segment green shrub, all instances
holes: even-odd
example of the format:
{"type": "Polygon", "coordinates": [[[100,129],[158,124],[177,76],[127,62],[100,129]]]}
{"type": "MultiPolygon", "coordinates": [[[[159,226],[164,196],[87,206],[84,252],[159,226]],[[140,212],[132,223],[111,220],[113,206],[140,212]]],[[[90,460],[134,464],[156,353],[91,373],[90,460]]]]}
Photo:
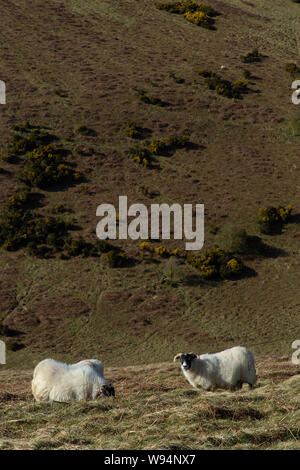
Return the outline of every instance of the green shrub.
{"type": "Polygon", "coordinates": [[[165,153],[168,149],[167,144],[161,139],[153,139],[150,143],[148,148],[151,153],[155,155],[160,155],[165,153]]]}
{"type": "Polygon", "coordinates": [[[166,248],[161,245],[162,246],[155,247],[154,251],[157,256],[162,257],[169,257],[169,254],[166,248]]]}
{"type": "Polygon", "coordinates": [[[138,139],[142,137],[142,135],[141,128],[137,126],[137,124],[133,121],[129,121],[126,126],[125,131],[127,136],[134,139],[138,139]]]}
{"type": "Polygon", "coordinates": [[[250,63],[259,62],[261,61],[262,56],[257,49],[255,49],[251,52],[250,52],[244,56],[241,56],[241,58],[242,62],[246,63],[250,63]]]}
{"type": "Polygon", "coordinates": [[[186,1],[166,2],[156,2],[155,5],[159,10],[163,10],[167,11],[171,13],[180,14],[184,14],[188,12],[194,12],[201,11],[211,16],[216,16],[218,13],[211,7],[203,3],[199,3],[195,1],[187,0],[186,1]]]}
{"type": "Polygon", "coordinates": [[[125,252],[113,250],[111,250],[104,254],[107,263],[111,268],[122,267],[127,265],[129,260],[125,252]]]}
{"type": "Polygon", "coordinates": [[[249,80],[250,79],[252,75],[251,76],[251,71],[250,71],[246,69],[246,70],[243,71],[243,75],[246,80],[249,80]]]}
{"type": "Polygon", "coordinates": [[[183,148],[188,146],[189,142],[189,138],[190,137],[182,135],[184,136],[171,136],[165,139],[166,140],[160,139],[153,139],[150,143],[148,147],[150,152],[155,155],[164,155],[170,152],[179,148],[183,148]]]}
{"type": "Polygon", "coordinates": [[[55,214],[61,214],[66,212],[69,210],[62,204],[58,204],[52,209],[52,213],[55,214]]]}
{"type": "Polygon", "coordinates": [[[21,181],[29,187],[37,187],[42,189],[46,189],[54,185],[68,183],[66,182],[77,181],[80,179],[80,175],[72,170],[69,166],[64,163],[61,154],[51,146],[49,145],[41,147],[35,149],[26,156],[25,166],[21,175],[21,181]]]}
{"type": "Polygon", "coordinates": [[[76,128],[75,129],[76,133],[77,133],[84,136],[95,136],[98,134],[94,130],[90,128],[85,125],[80,125],[76,128]]]}
{"type": "Polygon", "coordinates": [[[220,229],[219,227],[215,225],[211,225],[209,228],[209,233],[214,234],[212,235],[216,235],[219,231],[220,229]]]}
{"type": "Polygon", "coordinates": [[[259,237],[252,236],[247,233],[245,229],[230,226],[225,228],[216,236],[215,240],[216,244],[224,250],[231,253],[241,255],[261,255],[266,250],[266,246],[264,245],[259,237]]]}
{"type": "Polygon", "coordinates": [[[185,83],[185,80],[182,78],[178,77],[173,73],[172,73],[168,76],[171,78],[173,78],[176,83],[181,84],[185,83]]]}
{"type": "Polygon", "coordinates": [[[296,77],[298,74],[300,77],[300,68],[294,63],[289,63],[285,66],[285,70],[293,77],[296,77]]]}
{"type": "Polygon", "coordinates": [[[198,256],[192,255],[187,255],[187,263],[195,268],[200,271],[201,276],[206,279],[211,280],[226,279],[233,278],[240,275],[244,273],[245,267],[243,263],[229,252],[217,248],[213,250],[209,249],[202,254],[198,256]]]}
{"type": "Polygon", "coordinates": [[[197,11],[195,12],[188,12],[184,14],[184,16],[188,21],[193,23],[199,26],[210,28],[214,22],[212,18],[202,11],[197,11]]]}
{"type": "Polygon", "coordinates": [[[214,21],[213,17],[217,16],[218,12],[211,7],[203,3],[199,3],[195,1],[187,0],[186,1],[168,2],[156,2],[154,6],[160,10],[168,11],[169,13],[182,14],[189,21],[199,26],[208,28],[212,27],[214,21]]]}
{"type": "Polygon", "coordinates": [[[42,128],[38,127],[34,127],[27,123],[25,126],[14,126],[14,132],[12,140],[8,147],[7,153],[1,156],[2,159],[10,162],[14,162],[18,156],[23,155],[41,146],[49,145],[56,138],[46,130],[42,128]]]}
{"type": "Polygon", "coordinates": [[[65,243],[64,248],[68,255],[74,257],[81,255],[85,257],[95,254],[95,250],[94,246],[90,243],[86,242],[82,237],[80,237],[77,239],[68,238],[65,243]]]}
{"type": "Polygon", "coordinates": [[[246,80],[240,79],[242,80],[237,80],[232,83],[228,80],[224,79],[215,73],[210,71],[200,70],[199,75],[205,78],[205,82],[210,90],[214,90],[220,95],[224,96],[228,98],[241,98],[243,94],[247,93],[248,89],[246,80]]]}
{"type": "Polygon", "coordinates": [[[151,167],[151,165],[152,161],[150,151],[146,148],[137,146],[132,148],[129,151],[130,154],[136,162],[142,165],[147,167],[151,167]]]}
{"type": "Polygon", "coordinates": [[[144,92],[138,92],[137,96],[139,100],[147,104],[155,105],[160,106],[164,106],[164,102],[159,98],[154,96],[149,96],[144,92]]]}
{"type": "Polygon", "coordinates": [[[166,139],[166,144],[169,150],[173,149],[184,148],[188,146],[189,142],[189,137],[185,135],[181,135],[183,136],[171,136],[166,139]]]}
{"type": "Polygon", "coordinates": [[[288,223],[291,219],[292,207],[293,206],[289,205],[285,207],[279,206],[278,208],[270,206],[263,208],[258,209],[258,222],[259,228],[261,233],[266,234],[270,234],[281,233],[284,224],[288,223]]]}
{"type": "Polygon", "coordinates": [[[95,243],[95,249],[100,253],[106,253],[110,251],[115,249],[115,247],[105,240],[102,240],[98,239],[95,243]]]}

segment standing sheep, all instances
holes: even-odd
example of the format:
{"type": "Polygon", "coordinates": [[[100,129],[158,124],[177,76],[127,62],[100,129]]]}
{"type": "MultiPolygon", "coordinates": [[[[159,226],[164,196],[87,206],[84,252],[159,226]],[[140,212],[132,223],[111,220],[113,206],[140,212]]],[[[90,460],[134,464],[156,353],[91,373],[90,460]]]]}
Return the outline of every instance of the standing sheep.
{"type": "Polygon", "coordinates": [[[114,387],[104,378],[104,371],[102,362],[94,359],[84,360],[72,365],[63,363],[50,359],[45,359],[38,364],[34,370],[32,384],[32,392],[36,401],[51,401],[64,402],[72,400],[94,400],[102,396],[106,396],[115,395],[114,387]]]}
{"type": "Polygon", "coordinates": [[[214,388],[221,388],[233,390],[241,389],[244,382],[249,384],[251,389],[256,381],[256,374],[254,357],[251,351],[242,346],[238,346],[213,354],[205,354],[198,356],[193,353],[186,354],[178,353],[174,358],[174,362],[179,358],[181,362],[181,368],[185,377],[193,387],[199,386],[206,390],[210,390],[214,388]]]}

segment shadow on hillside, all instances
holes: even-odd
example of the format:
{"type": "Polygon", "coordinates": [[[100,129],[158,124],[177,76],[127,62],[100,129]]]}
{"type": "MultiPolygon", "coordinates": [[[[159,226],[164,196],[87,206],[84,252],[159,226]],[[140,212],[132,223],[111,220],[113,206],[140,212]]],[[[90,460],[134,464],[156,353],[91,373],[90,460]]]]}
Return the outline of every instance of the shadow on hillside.
{"type": "Polygon", "coordinates": [[[0,322],[0,334],[1,336],[10,337],[16,337],[24,334],[25,333],[19,330],[13,329],[5,325],[2,325],[0,322]]]}
{"type": "Polygon", "coordinates": [[[300,214],[293,214],[295,215],[291,215],[291,217],[288,223],[291,224],[300,224],[300,214]]]}
{"type": "Polygon", "coordinates": [[[288,254],[283,249],[266,244],[259,236],[255,236],[249,235],[247,240],[248,246],[248,252],[243,256],[245,259],[266,258],[274,258],[286,256],[288,254]]]}

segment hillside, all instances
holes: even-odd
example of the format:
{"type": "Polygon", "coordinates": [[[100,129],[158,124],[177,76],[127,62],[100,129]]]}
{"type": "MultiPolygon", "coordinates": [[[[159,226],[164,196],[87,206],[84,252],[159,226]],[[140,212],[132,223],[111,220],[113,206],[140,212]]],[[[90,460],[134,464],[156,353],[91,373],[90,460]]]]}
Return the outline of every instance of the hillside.
{"type": "MultiPolygon", "coordinates": [[[[205,247],[213,247],[232,227],[243,228],[252,236],[259,236],[270,250],[259,256],[241,256],[250,274],[233,279],[205,281],[184,259],[184,241],[161,242],[169,252],[179,247],[178,282],[167,282],[165,272],[169,260],[157,257],[153,261],[140,258],[140,241],[115,240],[111,244],[125,251],[132,263],[123,267],[110,267],[103,256],[35,256],[24,247],[10,251],[0,250],[0,336],[9,346],[7,365],[3,369],[31,369],[41,359],[49,356],[68,361],[75,361],[87,357],[100,357],[109,368],[167,362],[179,351],[211,352],[239,344],[249,347],[259,358],[292,356],[292,341],[300,338],[299,312],[300,212],[299,173],[300,139],[289,125],[297,107],[291,103],[291,76],[284,70],[287,63],[300,63],[299,52],[300,36],[299,5],[288,0],[241,0],[207,1],[218,12],[213,29],[199,27],[179,15],[160,10],[150,0],[70,0],[66,1],[14,0],[8,3],[0,0],[2,15],[0,77],[7,86],[7,105],[1,106],[0,134],[2,154],[13,139],[13,126],[29,123],[35,128],[40,126],[56,137],[54,144],[64,147],[67,165],[82,176],[76,183],[49,188],[34,188],[34,210],[38,217],[53,215],[58,205],[63,205],[63,216],[73,222],[72,237],[81,236],[90,243],[96,243],[96,207],[103,202],[118,205],[118,195],[127,195],[129,204],[176,203],[205,204],[205,247]],[[140,145],[152,140],[187,135],[190,143],[166,156],[157,155],[151,168],[138,164],[127,151],[137,142],[126,134],[127,122],[134,120],[146,139],[137,140],[140,145]],[[260,207],[293,205],[293,217],[278,235],[259,234],[256,214],[260,207]],[[230,82],[242,79],[247,69],[250,73],[246,93],[239,98],[226,98],[207,87],[199,70],[215,72],[230,82]],[[260,54],[259,62],[245,63],[240,58],[257,48],[260,54]],[[159,98],[164,106],[149,104],[138,98],[141,91],[147,96],[159,98]]],[[[3,209],[8,198],[20,189],[24,159],[13,161],[0,160],[0,204],[3,209]]]]}

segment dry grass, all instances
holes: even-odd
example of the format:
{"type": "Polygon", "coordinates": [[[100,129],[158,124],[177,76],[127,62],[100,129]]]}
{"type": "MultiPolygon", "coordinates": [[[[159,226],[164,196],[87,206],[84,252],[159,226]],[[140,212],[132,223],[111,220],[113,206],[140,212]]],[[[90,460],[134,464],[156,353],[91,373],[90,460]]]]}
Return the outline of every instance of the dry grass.
{"type": "Polygon", "coordinates": [[[300,403],[299,399],[300,383],[300,369],[286,360],[276,361],[269,360],[258,364],[259,379],[256,388],[251,392],[246,385],[241,391],[233,393],[222,391],[204,393],[191,389],[180,372],[178,365],[165,363],[140,367],[110,368],[106,373],[116,387],[116,399],[109,398],[101,401],[51,405],[47,403],[37,404],[33,403],[30,391],[31,372],[2,371],[0,375],[0,448],[5,449],[149,449],[183,450],[196,449],[300,449],[299,441],[300,433],[300,403]]]}

